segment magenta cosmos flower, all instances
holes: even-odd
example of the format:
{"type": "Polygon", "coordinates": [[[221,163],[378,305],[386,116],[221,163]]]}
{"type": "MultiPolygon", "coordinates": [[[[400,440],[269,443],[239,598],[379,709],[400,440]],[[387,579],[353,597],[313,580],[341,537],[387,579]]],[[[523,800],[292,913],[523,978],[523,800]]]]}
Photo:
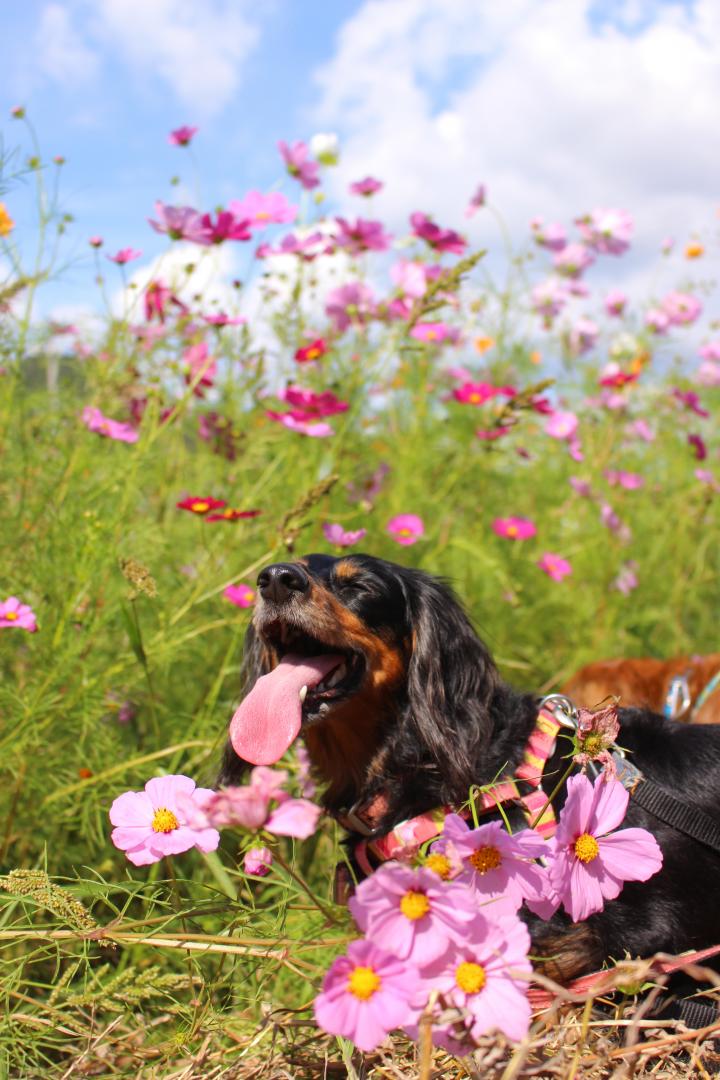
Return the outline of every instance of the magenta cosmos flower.
{"type": "Polygon", "coordinates": [[[366,251],[384,251],[388,249],[393,237],[385,232],[381,221],[374,221],[358,218],[353,223],[339,216],[336,220],[337,230],[334,238],[335,244],[352,255],[359,254],[366,251]]]}
{"type": "Polygon", "coordinates": [[[0,628],[14,627],[24,629],[32,633],[38,630],[35,614],[29,605],[23,604],[16,596],[11,596],[5,601],[0,603],[0,628]]]}
{"type": "Polygon", "coordinates": [[[223,590],[223,596],[237,607],[244,608],[249,608],[253,606],[256,598],[256,591],[249,585],[242,583],[238,585],[230,585],[223,590]]]}
{"type": "Polygon", "coordinates": [[[361,180],[354,182],[349,185],[349,191],[353,194],[369,197],[378,192],[383,188],[384,184],[380,181],[370,176],[368,176],[361,180]]]}
{"type": "Polygon", "coordinates": [[[171,240],[179,240],[183,239],[193,242],[202,243],[204,232],[201,213],[189,206],[173,207],[156,200],[155,209],[159,220],[148,219],[150,225],[156,232],[167,234],[171,240]]]}
{"type": "Polygon", "coordinates": [[[467,245],[466,240],[458,233],[451,229],[444,229],[435,224],[429,216],[421,212],[415,212],[410,215],[410,221],[414,235],[423,240],[431,247],[440,253],[447,252],[462,255],[467,245]]]}
{"type": "Polygon", "coordinates": [[[425,529],[423,520],[417,515],[411,514],[403,514],[393,517],[387,524],[386,530],[396,542],[404,546],[409,546],[415,543],[424,535],[425,529]]]}
{"type": "Polygon", "coordinates": [[[465,218],[471,218],[480,209],[486,205],[487,197],[487,188],[484,183],[480,183],[471,196],[465,211],[465,218]]]}
{"type": "Polygon", "coordinates": [[[620,289],[612,289],[606,294],[604,302],[605,309],[608,315],[618,317],[623,315],[627,302],[627,296],[620,289]]]}
{"type": "Polygon", "coordinates": [[[565,577],[572,573],[572,567],[569,561],[554,553],[546,552],[537,562],[538,567],[550,577],[553,581],[560,581],[565,577]]]}
{"type": "Polygon", "coordinates": [[[168,136],[168,141],[173,145],[182,146],[186,146],[190,144],[193,138],[199,129],[196,127],[185,125],[171,131],[168,136]]]}
{"type": "Polygon", "coordinates": [[[552,251],[560,251],[567,245],[566,231],[561,223],[544,223],[542,219],[537,217],[532,219],[530,223],[534,241],[540,246],[552,251]]]}
{"type": "Polygon", "coordinates": [[[279,192],[264,194],[256,190],[250,190],[242,200],[234,200],[228,203],[228,209],[237,218],[249,221],[251,227],[256,229],[264,227],[270,224],[281,224],[294,222],[299,208],[291,204],[283,194],[279,192]]]}
{"type": "Polygon", "coordinates": [[[296,142],[291,146],[280,140],[278,147],[288,172],[291,176],[298,180],[302,187],[309,190],[319,186],[320,182],[318,174],[319,170],[319,163],[309,160],[309,150],[306,144],[301,141],[296,142]]]}
{"type": "Polygon", "coordinates": [[[375,313],[375,297],[371,290],[364,284],[356,281],[348,283],[333,290],[327,294],[325,312],[334,323],[337,331],[341,333],[352,325],[364,325],[375,313]]]}
{"type": "Polygon", "coordinates": [[[327,1032],[350,1039],[360,1050],[368,1052],[376,1048],[393,1029],[414,1022],[425,1003],[422,998],[418,1001],[418,971],[412,964],[386,952],[371,942],[359,940],[349,943],[347,955],[335,960],[324,978],[322,990],[315,1000],[315,1018],[318,1026],[327,1032]]]}
{"type": "Polygon", "coordinates": [[[193,779],[183,775],[171,775],[150,779],[142,792],[128,791],[115,799],[110,810],[110,821],[115,826],[110,837],[117,848],[124,851],[129,861],[138,866],[156,862],[165,856],[179,854],[195,847],[204,852],[214,851],[219,843],[219,834],[215,828],[195,828],[189,825],[186,811],[181,806],[182,799],[194,800],[212,793],[207,789],[198,789],[193,779]]]}
{"type": "Polygon", "coordinates": [[[505,518],[495,518],[492,524],[493,531],[499,536],[514,540],[522,540],[531,538],[536,535],[537,531],[535,524],[529,519],[523,517],[513,516],[505,518]]]}
{"type": "Polygon", "coordinates": [[[432,848],[444,855],[448,851],[460,857],[463,868],[456,880],[470,886],[482,900],[501,901],[503,910],[516,911],[525,900],[531,904],[544,902],[548,893],[548,881],[544,869],[535,863],[535,859],[546,854],[546,843],[540,834],[531,829],[525,829],[511,836],[501,822],[490,822],[472,830],[460,815],[452,814],[446,817],[442,836],[432,848]]]}
{"type": "Polygon", "coordinates": [[[560,313],[568,300],[568,291],[566,285],[557,278],[548,278],[547,280],[536,285],[531,291],[531,303],[534,311],[543,317],[546,326],[550,326],[554,317],[560,313]]]}
{"type": "Polygon", "coordinates": [[[627,490],[637,490],[643,487],[645,482],[641,475],[623,470],[605,470],[604,475],[606,480],[610,486],[619,486],[627,490]]]}
{"type": "Polygon", "coordinates": [[[545,425],[545,433],[554,438],[561,439],[569,439],[573,437],[577,430],[579,422],[576,414],[570,411],[555,410],[548,418],[545,425]]]}
{"type": "Polygon", "coordinates": [[[137,443],[140,434],[129,424],[113,420],[106,416],[98,409],[88,406],[83,409],[82,418],[84,424],[92,432],[111,439],[128,443],[137,443]]]}
{"type": "Polygon", "coordinates": [[[107,258],[118,265],[124,265],[131,261],[135,260],[142,256],[142,251],[129,248],[121,249],[114,255],[106,255],[107,258]]]}
{"type": "MultiPolygon", "coordinates": [[[[468,1011],[464,1024],[471,1038],[476,1040],[489,1031],[500,1030],[511,1040],[518,1041],[525,1037],[529,1028],[531,1011],[527,996],[529,982],[526,977],[532,969],[528,956],[530,937],[527,929],[513,914],[493,919],[491,909],[485,909],[488,915],[477,913],[469,926],[465,928],[462,942],[421,973],[427,987],[441,991],[445,1004],[468,1011]]],[[[433,1040],[454,1052],[467,1053],[472,1047],[458,1043],[451,1033],[440,1028],[433,1031],[433,1040]]]]}
{"type": "Polygon", "coordinates": [[[322,527],[323,533],[327,541],[341,548],[353,546],[366,536],[367,530],[363,529],[348,531],[344,530],[341,524],[325,522],[322,527]]]}
{"type": "Polygon", "coordinates": [[[593,783],[583,774],[570,777],[567,785],[568,795],[559,819],[557,832],[550,844],[551,857],[549,875],[554,891],[573,921],[578,922],[601,910],[605,901],[618,897],[625,881],[646,881],[661,869],[663,860],[662,853],[655,839],[646,829],[632,828],[614,832],[624,819],[630,796],[619,781],[599,778],[593,783]]]}
{"type": "Polygon", "coordinates": [[[459,332],[456,327],[452,327],[443,322],[419,322],[414,326],[410,332],[410,337],[429,344],[441,344],[447,341],[455,343],[459,338],[459,332]]]}
{"type": "Polygon", "coordinates": [[[391,951],[400,959],[409,959],[420,968],[436,959],[446,951],[450,943],[462,941],[465,928],[475,916],[477,908],[473,895],[464,885],[443,881],[431,870],[424,868],[412,868],[396,862],[384,865],[358,886],[355,894],[347,903],[359,927],[374,944],[391,951]]]}
{"type": "Polygon", "coordinates": [[[696,321],[702,311],[702,303],[694,296],[675,291],[666,295],[662,302],[662,307],[671,325],[687,325],[696,321]]]}
{"type": "Polygon", "coordinates": [[[659,308],[650,308],[645,314],[645,323],[649,330],[658,335],[663,335],[667,333],[670,324],[670,320],[666,312],[659,308]]]}
{"type": "Polygon", "coordinates": [[[571,243],[555,254],[553,258],[553,265],[557,272],[564,276],[572,279],[580,277],[584,270],[595,262],[595,257],[589,249],[583,244],[571,243]]]}
{"type": "Polygon", "coordinates": [[[289,430],[310,437],[323,438],[333,436],[335,432],[331,425],[319,420],[304,420],[298,419],[291,413],[280,413],[268,410],[266,414],[269,418],[281,424],[289,430]]]}

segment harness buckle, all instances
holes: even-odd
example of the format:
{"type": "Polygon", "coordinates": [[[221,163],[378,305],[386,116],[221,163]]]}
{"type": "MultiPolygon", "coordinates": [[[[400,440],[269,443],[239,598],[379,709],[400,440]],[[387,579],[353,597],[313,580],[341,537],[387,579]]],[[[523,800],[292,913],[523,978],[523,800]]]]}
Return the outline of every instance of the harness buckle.
{"type": "Polygon", "coordinates": [[[540,709],[547,708],[553,715],[560,725],[574,731],[578,728],[578,712],[577,708],[570,698],[558,693],[553,693],[542,698],[540,705],[540,709]]]}

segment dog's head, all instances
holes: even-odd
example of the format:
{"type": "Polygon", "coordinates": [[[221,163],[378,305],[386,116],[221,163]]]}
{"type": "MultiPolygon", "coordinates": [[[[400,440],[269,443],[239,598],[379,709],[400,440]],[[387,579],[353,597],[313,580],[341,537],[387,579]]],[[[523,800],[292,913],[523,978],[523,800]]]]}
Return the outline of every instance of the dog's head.
{"type": "MultiPolygon", "coordinates": [[[[421,768],[438,770],[449,785],[461,786],[471,774],[471,758],[490,734],[489,703],[498,681],[495,667],[448,585],[428,574],[365,555],[332,556],[314,554],[291,563],[277,563],[263,569],[258,578],[257,606],[246,644],[246,692],[252,691],[261,676],[270,676],[254,694],[268,714],[262,722],[271,723],[273,694],[288,688],[299,697],[297,719],[315,765],[329,785],[330,801],[349,798],[391,753],[394,766],[409,757],[421,768]]],[[[230,753],[223,778],[232,779],[233,758],[230,753]]]]}

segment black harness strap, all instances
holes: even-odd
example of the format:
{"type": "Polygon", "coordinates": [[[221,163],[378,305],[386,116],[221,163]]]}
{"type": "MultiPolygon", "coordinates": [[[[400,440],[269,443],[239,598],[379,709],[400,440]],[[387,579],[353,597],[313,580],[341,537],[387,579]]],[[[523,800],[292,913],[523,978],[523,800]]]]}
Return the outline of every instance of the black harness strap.
{"type": "Polygon", "coordinates": [[[720,854],[720,825],[703,811],[678,800],[654,782],[645,779],[635,787],[632,797],[638,805],[662,821],[720,854]]]}

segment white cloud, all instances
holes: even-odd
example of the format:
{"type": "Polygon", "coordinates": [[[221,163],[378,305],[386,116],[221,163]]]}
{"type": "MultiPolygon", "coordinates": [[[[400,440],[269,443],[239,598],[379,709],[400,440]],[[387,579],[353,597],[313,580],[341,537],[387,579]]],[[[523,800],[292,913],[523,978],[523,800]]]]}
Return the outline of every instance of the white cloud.
{"type": "Polygon", "coordinates": [[[236,268],[235,252],[230,243],[206,248],[187,243],[175,243],[165,252],[148,263],[137,267],[129,277],[127,288],[119,290],[111,299],[112,312],[119,317],[127,317],[131,322],[142,320],[142,294],[150,281],[159,279],[172,289],[175,295],[192,310],[210,314],[221,310],[232,314],[237,306],[237,292],[231,284],[236,268]]]}
{"type": "MultiPolygon", "coordinates": [[[[482,179],[516,239],[527,236],[529,218],[536,215],[567,221],[592,206],[622,206],[637,218],[636,260],[654,259],[659,239],[670,232],[684,238],[694,229],[707,227],[720,185],[720,169],[716,152],[717,103],[720,99],[720,10],[714,0],[698,0],[694,7],[629,2],[612,5],[613,21],[590,19],[590,5],[559,0],[510,0],[502,5],[466,0],[367,0],[340,30],[336,55],[315,74],[320,96],[310,123],[333,126],[342,136],[342,158],[333,183],[346,206],[346,183],[369,172],[387,183],[374,206],[395,228],[405,226],[410,209],[433,211],[442,224],[467,227],[462,214],[475,185],[482,179]]],[[[498,247],[497,229],[486,210],[469,227],[474,240],[498,247]]],[[[617,266],[611,258],[602,263],[608,273],[617,266]]]]}
{"type": "Polygon", "coordinates": [[[241,80],[243,65],[259,41],[260,31],[256,21],[246,13],[253,10],[245,0],[66,0],[65,4],[51,3],[44,7],[36,43],[39,67],[52,79],[66,83],[86,82],[110,56],[130,68],[134,76],[153,86],[158,81],[171,91],[180,105],[197,117],[217,112],[231,101],[241,80]]]}
{"type": "Polygon", "coordinates": [[[46,5],[41,13],[39,26],[36,37],[36,62],[41,71],[50,78],[59,82],[85,83],[98,72],[98,56],[87,44],[73,21],[70,13],[65,6],[55,3],[46,5]]]}

